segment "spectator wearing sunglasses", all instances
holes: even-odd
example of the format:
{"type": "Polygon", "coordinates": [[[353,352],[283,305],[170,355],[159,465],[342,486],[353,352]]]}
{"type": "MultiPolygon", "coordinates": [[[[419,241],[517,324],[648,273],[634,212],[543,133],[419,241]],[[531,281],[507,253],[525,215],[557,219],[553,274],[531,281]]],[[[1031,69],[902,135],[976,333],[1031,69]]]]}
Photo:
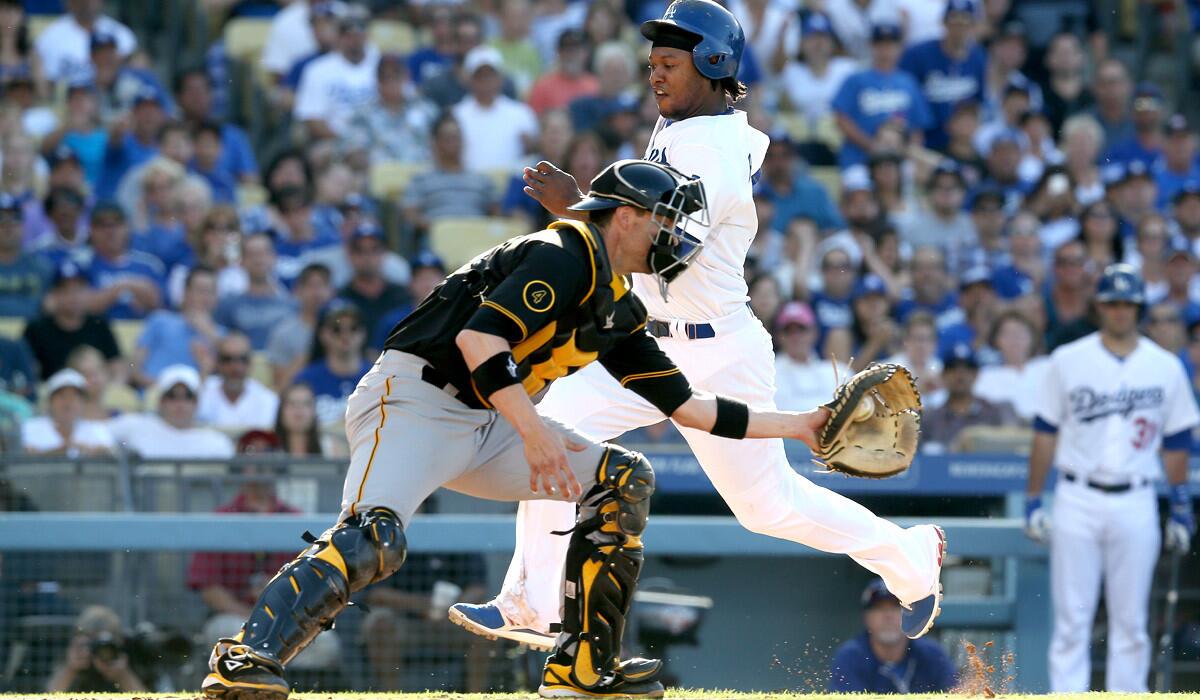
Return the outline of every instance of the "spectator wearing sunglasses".
{"type": "Polygon", "coordinates": [[[197,416],[199,422],[219,429],[246,428],[270,429],[278,407],[278,398],[276,394],[250,375],[251,347],[248,337],[239,332],[232,332],[217,342],[215,370],[204,382],[200,392],[197,416]]]}
{"type": "Polygon", "coordinates": [[[163,369],[155,386],[158,394],[155,413],[127,413],[111,421],[109,426],[119,445],[125,450],[147,459],[223,459],[234,455],[234,446],[228,437],[213,429],[199,426],[196,419],[198,394],[201,384],[200,375],[196,370],[185,365],[173,365],[163,369]]]}
{"type": "Polygon", "coordinates": [[[362,376],[369,370],[371,365],[364,358],[366,332],[361,313],[354,305],[337,298],[326,308],[317,327],[309,364],[295,378],[295,383],[304,383],[311,387],[316,398],[318,421],[322,426],[336,425],[344,419],[346,401],[362,376]]]}

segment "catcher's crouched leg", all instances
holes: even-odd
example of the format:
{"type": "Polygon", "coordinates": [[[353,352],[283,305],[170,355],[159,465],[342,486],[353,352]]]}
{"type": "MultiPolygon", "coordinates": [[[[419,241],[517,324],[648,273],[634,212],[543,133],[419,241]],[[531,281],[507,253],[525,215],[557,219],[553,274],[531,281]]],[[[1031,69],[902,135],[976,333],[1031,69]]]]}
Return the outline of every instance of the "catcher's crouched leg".
{"type": "Polygon", "coordinates": [[[622,637],[643,561],[642,533],[647,523],[655,479],[650,464],[642,455],[611,446],[605,452],[597,471],[597,484],[581,499],[577,522],[572,531],[565,565],[564,602],[561,631],[555,652],[547,660],[539,693],[543,697],[662,697],[664,687],[653,678],[659,666],[655,662],[623,663],[619,661],[622,637]]]}
{"type": "Polygon", "coordinates": [[[283,666],[307,646],[322,630],[330,627],[336,615],[348,605],[350,594],[388,577],[399,569],[406,559],[406,539],[399,518],[390,510],[378,508],[350,518],[324,532],[312,545],[283,567],[263,590],[241,631],[235,638],[219,640],[209,658],[210,673],[201,686],[207,696],[236,700],[274,700],[288,696],[289,687],[283,677],[283,666]]]}

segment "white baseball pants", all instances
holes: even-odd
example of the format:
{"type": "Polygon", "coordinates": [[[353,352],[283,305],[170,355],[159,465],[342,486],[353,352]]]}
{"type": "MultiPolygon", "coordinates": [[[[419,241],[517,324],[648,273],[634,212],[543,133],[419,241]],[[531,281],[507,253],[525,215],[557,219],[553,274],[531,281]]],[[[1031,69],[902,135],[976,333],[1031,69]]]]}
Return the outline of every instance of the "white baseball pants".
{"type": "MultiPolygon", "coordinates": [[[[846,554],[884,579],[889,589],[904,603],[916,602],[933,592],[938,583],[937,551],[939,539],[932,525],[902,529],[846,497],[816,485],[794,471],[785,456],[782,439],[733,441],[683,427],[679,428],[710,480],[742,525],[751,531],[800,543],[826,552],[846,554]]],[[[774,409],[774,358],[770,336],[748,309],[712,322],[718,335],[711,339],[661,338],[658,343],[684,373],[696,389],[729,395],[760,409],[774,409]]],[[[571,528],[575,517],[574,504],[545,501],[522,501],[517,514],[516,549],[496,604],[513,623],[544,630],[559,620],[560,583],[568,538],[549,534],[571,528]]],[[[555,382],[539,406],[539,411],[594,439],[609,440],[633,429],[659,422],[663,417],[652,405],[622,387],[596,362],[573,375],[555,382]]]]}
{"type": "Polygon", "coordinates": [[[1091,674],[1090,651],[1091,634],[1102,584],[1107,606],[1107,635],[1106,690],[1114,692],[1146,692],[1152,652],[1148,630],[1149,597],[1161,539],[1156,496],[1153,486],[1141,486],[1119,494],[1108,494],[1076,482],[1060,479],[1055,489],[1051,536],[1051,582],[1054,622],[1048,659],[1052,692],[1088,692],[1091,674]]]}

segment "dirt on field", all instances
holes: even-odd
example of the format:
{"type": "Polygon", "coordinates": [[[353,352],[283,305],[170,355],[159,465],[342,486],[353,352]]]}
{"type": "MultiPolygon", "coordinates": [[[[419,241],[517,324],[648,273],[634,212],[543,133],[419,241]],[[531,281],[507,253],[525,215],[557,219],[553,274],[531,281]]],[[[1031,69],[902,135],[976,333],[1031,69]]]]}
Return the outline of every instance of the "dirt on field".
{"type": "Polygon", "coordinates": [[[954,691],[955,694],[993,698],[1000,694],[1008,694],[1014,680],[1015,656],[1011,651],[1004,653],[997,661],[990,658],[995,642],[987,641],[981,649],[972,643],[964,641],[963,645],[967,658],[967,665],[958,686],[954,691]]]}

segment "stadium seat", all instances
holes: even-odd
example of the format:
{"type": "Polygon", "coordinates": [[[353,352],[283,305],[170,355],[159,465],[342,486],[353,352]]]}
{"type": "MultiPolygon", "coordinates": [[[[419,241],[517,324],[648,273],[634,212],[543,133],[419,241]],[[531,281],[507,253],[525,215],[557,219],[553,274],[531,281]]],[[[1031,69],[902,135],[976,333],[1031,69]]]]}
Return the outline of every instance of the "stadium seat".
{"type": "Polygon", "coordinates": [[[257,63],[260,55],[266,43],[270,24],[270,18],[244,17],[236,17],[227,23],[224,30],[224,40],[227,53],[234,59],[253,63],[257,63]]]}
{"type": "Polygon", "coordinates": [[[810,176],[812,177],[824,187],[831,198],[836,202],[841,193],[841,177],[839,169],[835,166],[826,166],[822,167],[811,167],[808,171],[810,176]]]}
{"type": "Polygon", "coordinates": [[[510,238],[527,232],[527,226],[519,220],[500,217],[448,217],[431,222],[429,241],[431,249],[444,260],[450,269],[454,269],[473,258],[477,254],[510,238]]]}
{"type": "Polygon", "coordinates": [[[1024,426],[1002,426],[972,425],[963,429],[956,438],[951,446],[951,450],[956,452],[973,453],[1004,454],[1028,455],[1033,434],[1032,429],[1024,426]]]}
{"type": "Polygon", "coordinates": [[[22,337],[26,323],[26,319],[19,317],[0,317],[0,337],[15,339],[22,337]]]}
{"type": "Polygon", "coordinates": [[[369,179],[369,188],[372,196],[380,200],[396,198],[402,195],[408,184],[418,172],[428,167],[426,164],[387,161],[371,164],[369,179]]]}
{"type": "Polygon", "coordinates": [[[406,55],[412,52],[417,46],[417,40],[416,33],[410,25],[403,22],[391,20],[375,20],[370,23],[369,30],[369,38],[383,54],[395,54],[406,55]]]}
{"type": "Polygon", "coordinates": [[[237,186],[236,195],[236,200],[239,208],[250,207],[266,204],[269,194],[266,188],[256,183],[241,183],[237,186]]]}
{"type": "Polygon", "coordinates": [[[144,322],[140,320],[116,320],[111,322],[111,326],[118,348],[123,356],[132,357],[138,341],[144,329],[144,322]]]}
{"type": "Polygon", "coordinates": [[[50,15],[32,14],[27,16],[26,20],[28,31],[28,38],[31,43],[35,41],[48,26],[59,18],[61,15],[52,14],[50,15]]]}
{"type": "Polygon", "coordinates": [[[517,172],[510,168],[496,168],[483,171],[492,180],[495,193],[497,198],[503,197],[507,190],[510,181],[517,172]]]}
{"type": "Polygon", "coordinates": [[[262,352],[255,352],[251,354],[250,372],[250,376],[258,381],[268,388],[273,389],[274,385],[272,369],[266,354],[262,352]]]}

